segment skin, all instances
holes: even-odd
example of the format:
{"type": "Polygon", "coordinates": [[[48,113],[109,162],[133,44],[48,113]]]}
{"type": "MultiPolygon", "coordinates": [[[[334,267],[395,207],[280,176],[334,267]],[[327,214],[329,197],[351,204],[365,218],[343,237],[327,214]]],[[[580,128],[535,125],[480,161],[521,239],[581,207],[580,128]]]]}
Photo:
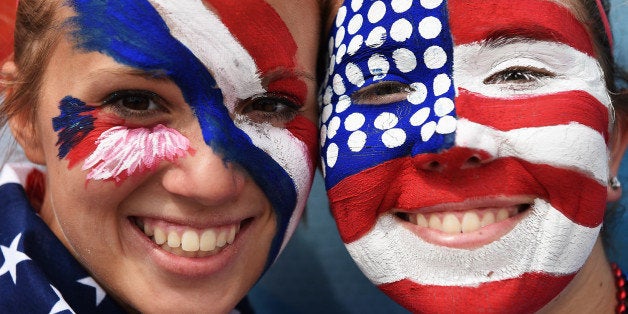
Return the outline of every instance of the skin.
{"type": "MultiPolygon", "coordinates": [[[[198,120],[185,100],[179,87],[171,80],[143,75],[101,53],[77,50],[67,36],[61,36],[50,56],[50,62],[44,71],[37,113],[33,121],[15,119],[10,122],[13,130],[31,161],[47,166],[46,195],[40,214],[55,234],[79,261],[84,265],[107,292],[131,310],[146,312],[202,312],[225,313],[232,309],[257,280],[265,268],[271,243],[277,232],[276,215],[268,198],[247,172],[236,163],[228,163],[205,142],[198,120]],[[168,103],[168,112],[155,113],[143,118],[125,117],[127,123],[138,126],[151,125],[158,121],[189,139],[192,153],[171,163],[163,162],[154,170],[129,177],[117,184],[111,181],[85,181],[87,172],[78,167],[68,168],[68,161],[58,158],[57,134],[53,132],[52,119],[59,115],[59,101],[69,94],[88,103],[99,103],[105,95],[117,89],[146,89],[156,93],[168,103]],[[154,245],[133,223],[133,217],[157,219],[183,225],[192,225],[202,228],[223,226],[248,220],[233,242],[219,253],[199,260],[170,254],[154,245]],[[33,126],[35,134],[19,132],[33,126]]],[[[318,34],[309,30],[318,28],[316,17],[317,5],[314,1],[272,1],[267,1],[282,18],[297,44],[296,65],[307,88],[305,103],[298,113],[312,122],[316,121],[314,74],[318,34]]],[[[62,18],[71,16],[72,12],[65,8],[59,13],[62,18]]],[[[253,109],[249,117],[260,113],[253,109]]],[[[116,111],[104,108],[111,115],[116,111]]]]}
{"type": "MultiPolygon", "coordinates": [[[[605,257],[602,245],[600,241],[593,238],[592,249],[588,259],[584,263],[581,269],[564,289],[542,309],[542,312],[557,312],[561,311],[572,312],[611,312],[616,304],[614,295],[615,289],[608,262],[605,257]],[[586,289],[589,287],[601,287],[598,289],[586,289]]],[[[446,167],[452,165],[446,163],[452,161],[460,161],[464,167],[471,168],[479,166],[471,158],[456,160],[454,156],[451,160],[444,157],[440,159],[439,155],[431,155],[422,159],[417,158],[413,165],[419,169],[419,174],[425,173],[422,170],[429,172],[438,170],[440,169],[430,168],[430,161],[436,160],[446,167]]],[[[618,136],[615,142],[610,142],[611,160],[609,165],[611,174],[616,174],[618,166],[626,146],[625,137],[620,129],[618,136]]],[[[581,22],[586,20],[583,9],[578,1],[551,1],[568,9],[581,22]]],[[[441,245],[449,245],[472,250],[476,248],[467,244],[461,244],[460,239],[451,238],[443,240],[441,236],[436,240],[431,239],[441,245]]],[[[377,264],[378,253],[369,256],[375,260],[369,260],[369,263],[361,264],[362,268],[371,271],[371,277],[378,277],[372,273],[377,271],[377,264]]],[[[343,1],[335,1],[334,7],[326,24],[328,31],[333,28],[334,19],[339,8],[343,5],[343,1]]],[[[614,191],[609,189],[607,199],[611,201],[618,199],[622,191],[614,191]]],[[[416,311],[433,311],[432,307],[428,309],[422,308],[420,304],[416,304],[410,307],[416,311]]],[[[342,224],[347,222],[346,218],[337,214],[336,219],[342,230],[342,224]]],[[[355,235],[347,233],[344,240],[348,243],[354,240],[355,235]],[[352,239],[347,242],[347,238],[352,239]]],[[[399,302],[399,295],[387,290],[386,292],[399,302]]],[[[361,202],[355,202],[355,204],[346,207],[361,209],[361,202]]],[[[402,212],[408,209],[402,208],[394,209],[393,207],[392,212],[398,210],[402,212]]],[[[341,156],[337,160],[346,160],[347,156],[341,156]]],[[[452,188],[450,193],[454,194],[458,191],[452,188]]],[[[397,266],[394,261],[388,261],[394,264],[391,268],[397,266]]],[[[509,310],[512,310],[512,305],[506,305],[509,310]]],[[[478,311],[483,311],[481,305],[479,305],[478,311]]],[[[341,191],[354,191],[348,188],[341,191]]],[[[394,99],[395,95],[389,96],[388,97],[394,99]]],[[[349,83],[345,82],[346,86],[351,86],[349,83]]],[[[368,190],[370,187],[360,187],[368,190]]],[[[461,159],[463,154],[457,155],[461,159]]],[[[403,200],[412,204],[412,201],[403,200]]],[[[390,172],[395,170],[392,166],[390,172]]],[[[387,186],[394,183],[388,182],[387,186]]],[[[342,65],[336,65],[337,69],[342,65]]],[[[325,156],[323,153],[323,159],[325,162],[325,156]]],[[[379,191],[379,188],[372,191],[379,191]]],[[[394,247],[389,249],[394,251],[394,247]]],[[[482,303],[481,301],[473,304],[482,303]]],[[[465,311],[470,310],[466,307],[465,311]]],[[[411,226],[407,229],[413,229],[411,226]]],[[[490,164],[490,160],[486,163],[490,164]]],[[[327,167],[326,170],[330,171],[327,167]]]]}

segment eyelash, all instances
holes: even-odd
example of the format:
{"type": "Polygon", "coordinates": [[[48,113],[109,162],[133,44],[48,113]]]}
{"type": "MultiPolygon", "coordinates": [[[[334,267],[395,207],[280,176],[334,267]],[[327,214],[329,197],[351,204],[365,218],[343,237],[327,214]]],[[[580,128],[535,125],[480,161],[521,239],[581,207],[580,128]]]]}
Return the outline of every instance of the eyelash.
{"type": "Polygon", "coordinates": [[[533,67],[511,67],[494,74],[490,76],[483,81],[484,84],[533,84],[538,82],[546,78],[551,78],[555,77],[555,74],[545,69],[533,67]]]}
{"type": "Polygon", "coordinates": [[[110,108],[119,116],[123,118],[145,118],[150,117],[159,112],[167,112],[166,107],[162,105],[165,101],[160,96],[153,92],[144,90],[123,90],[119,91],[116,91],[110,94],[102,101],[102,105],[110,108]],[[138,105],[137,101],[142,101],[141,106],[147,105],[145,109],[139,109],[131,107],[133,105],[138,105]],[[124,102],[136,101],[134,104],[124,102]]]}
{"type": "Polygon", "coordinates": [[[407,84],[395,81],[386,81],[370,85],[355,92],[351,95],[352,102],[356,104],[369,105],[378,105],[394,103],[406,99],[409,93],[415,90],[407,84]]]}
{"type": "Polygon", "coordinates": [[[237,108],[239,114],[247,116],[253,121],[259,123],[269,123],[278,126],[282,126],[291,121],[300,113],[301,105],[290,97],[283,95],[269,93],[266,94],[254,96],[245,100],[241,101],[237,108]]]}

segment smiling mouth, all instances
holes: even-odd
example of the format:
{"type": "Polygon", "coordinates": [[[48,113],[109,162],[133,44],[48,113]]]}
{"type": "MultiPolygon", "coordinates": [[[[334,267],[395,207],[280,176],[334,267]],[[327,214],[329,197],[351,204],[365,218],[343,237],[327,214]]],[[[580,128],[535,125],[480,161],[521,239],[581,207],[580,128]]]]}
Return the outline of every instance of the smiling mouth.
{"type": "Polygon", "coordinates": [[[217,254],[229,246],[234,243],[238,234],[253,218],[245,219],[239,223],[215,227],[200,229],[179,225],[170,224],[160,220],[134,217],[132,221],[150,240],[162,249],[173,254],[184,257],[204,257],[217,254]]]}
{"type": "Polygon", "coordinates": [[[503,207],[487,207],[468,210],[444,211],[440,212],[422,213],[396,212],[395,215],[405,221],[422,228],[426,228],[440,231],[449,234],[471,233],[479,230],[485,227],[508,219],[528,211],[532,206],[532,204],[525,203],[516,205],[503,207]]]}

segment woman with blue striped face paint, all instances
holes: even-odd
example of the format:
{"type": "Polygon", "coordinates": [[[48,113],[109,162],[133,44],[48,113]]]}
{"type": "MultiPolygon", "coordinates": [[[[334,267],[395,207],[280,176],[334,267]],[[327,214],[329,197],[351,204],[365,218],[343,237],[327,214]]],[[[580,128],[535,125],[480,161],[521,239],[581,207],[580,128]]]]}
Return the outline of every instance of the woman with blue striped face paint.
{"type": "Polygon", "coordinates": [[[625,311],[625,278],[608,262],[599,236],[607,200],[616,199],[621,189],[614,178],[626,144],[617,128],[625,115],[626,96],[614,87],[611,60],[612,38],[603,1],[557,0],[508,1],[418,0],[369,1],[337,0],[327,23],[327,66],[321,90],[321,162],[331,208],[344,244],[365,275],[392,299],[414,313],[517,313],[546,312],[601,313],[625,311]],[[615,124],[613,110],[619,114],[615,124]]]}
{"type": "Polygon", "coordinates": [[[226,313],[231,311],[280,253],[300,219],[310,187],[316,159],[315,63],[318,37],[318,4],[314,1],[129,0],[103,1],[57,1],[21,0],[17,10],[14,54],[2,66],[5,97],[0,112],[32,164],[6,164],[0,175],[0,312],[113,312],[117,311],[226,313]]]}

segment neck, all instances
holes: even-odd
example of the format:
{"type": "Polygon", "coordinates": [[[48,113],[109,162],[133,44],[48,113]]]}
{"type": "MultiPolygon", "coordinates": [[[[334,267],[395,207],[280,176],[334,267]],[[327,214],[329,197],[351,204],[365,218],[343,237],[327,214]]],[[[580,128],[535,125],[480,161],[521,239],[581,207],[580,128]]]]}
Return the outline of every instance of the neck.
{"type": "Polygon", "coordinates": [[[604,252],[601,240],[598,238],[591,254],[581,269],[569,285],[555,298],[538,312],[541,313],[614,313],[617,303],[616,294],[617,290],[610,266],[604,252]]]}

